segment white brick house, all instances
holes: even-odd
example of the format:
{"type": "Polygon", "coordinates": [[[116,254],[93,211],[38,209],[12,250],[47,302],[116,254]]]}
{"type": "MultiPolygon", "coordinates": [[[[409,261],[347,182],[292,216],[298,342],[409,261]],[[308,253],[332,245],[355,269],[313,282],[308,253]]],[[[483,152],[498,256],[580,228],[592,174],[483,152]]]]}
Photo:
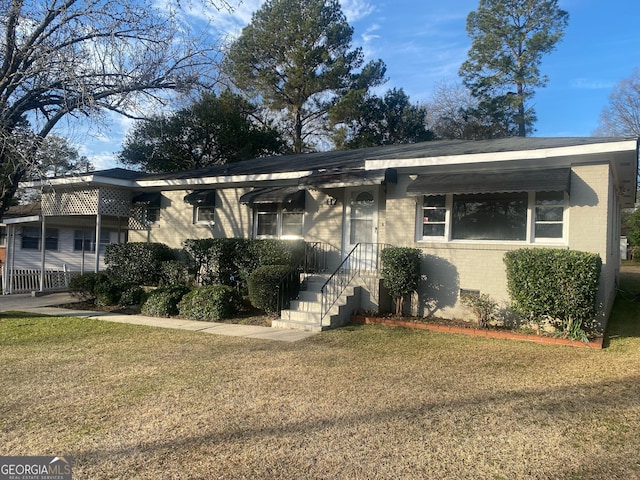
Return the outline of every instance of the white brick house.
{"type": "MultiPolygon", "coordinates": [[[[44,188],[42,214],[35,218],[7,218],[7,263],[17,268],[66,266],[78,271],[82,252],[85,270],[103,268],[95,244],[126,240],[161,242],[178,249],[189,238],[290,238],[326,244],[333,253],[330,266],[335,267],[358,245],[393,245],[422,249],[424,280],[410,307],[416,315],[435,315],[452,318],[469,314],[459,303],[460,289],[485,292],[499,301],[508,302],[503,254],[512,249],[542,246],[580,250],[599,254],[604,264],[600,284],[600,320],[605,322],[613,302],[620,261],[619,241],[621,208],[634,206],[638,157],[638,139],[592,138],[516,138],[481,141],[440,141],[348,151],[312,153],[258,159],[198,170],[161,174],[144,174],[118,169],[96,172],[79,177],[50,180],[44,188]],[[58,228],[58,244],[43,253],[38,242],[24,242],[24,232],[44,231],[58,228]],[[93,232],[81,237],[79,225],[93,232]]],[[[350,308],[377,308],[376,282],[364,282],[359,289],[365,293],[350,308]]],[[[369,271],[375,268],[375,248],[371,248],[369,271]]]]}

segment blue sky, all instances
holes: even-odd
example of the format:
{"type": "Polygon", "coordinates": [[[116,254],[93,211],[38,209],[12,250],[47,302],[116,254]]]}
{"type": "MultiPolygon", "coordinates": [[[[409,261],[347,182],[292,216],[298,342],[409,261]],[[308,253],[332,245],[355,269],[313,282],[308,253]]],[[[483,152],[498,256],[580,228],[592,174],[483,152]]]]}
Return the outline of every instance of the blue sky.
{"type": "MultiPolygon", "coordinates": [[[[563,39],[552,53],[543,58],[541,69],[549,78],[548,86],[538,90],[532,102],[538,117],[534,136],[590,136],[597,127],[600,112],[607,103],[612,87],[622,79],[630,76],[634,68],[640,68],[640,7],[636,0],[559,0],[560,7],[569,12],[569,24],[563,39]]],[[[423,102],[430,98],[436,86],[444,82],[448,84],[459,82],[458,70],[467,55],[470,44],[465,28],[467,14],[478,7],[478,0],[452,0],[445,2],[430,0],[340,0],[349,23],[354,27],[353,46],[362,47],[368,60],[381,58],[386,64],[388,81],[381,89],[403,88],[413,102],[423,102]]],[[[81,147],[81,153],[88,156],[98,169],[118,166],[113,159],[130,124],[127,119],[115,118],[104,128],[78,128],[73,138],[81,147]]],[[[250,20],[252,13],[262,4],[262,0],[245,0],[231,12],[214,14],[213,26],[220,34],[237,35],[250,20]]],[[[189,21],[197,22],[205,16],[205,12],[192,11],[189,21]]]]}

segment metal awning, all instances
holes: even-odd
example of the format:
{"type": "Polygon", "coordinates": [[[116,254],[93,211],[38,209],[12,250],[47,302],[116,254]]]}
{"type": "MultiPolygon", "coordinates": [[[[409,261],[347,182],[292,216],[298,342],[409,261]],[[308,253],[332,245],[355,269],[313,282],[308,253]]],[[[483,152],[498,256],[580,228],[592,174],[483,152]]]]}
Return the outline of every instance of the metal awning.
{"type": "Polygon", "coordinates": [[[208,189],[210,190],[196,190],[191,193],[187,194],[184,198],[184,202],[196,206],[215,206],[215,190],[208,189]]]}
{"type": "Polygon", "coordinates": [[[256,188],[240,197],[240,203],[253,205],[256,204],[281,204],[289,207],[304,208],[305,202],[305,190],[302,190],[297,187],[267,187],[265,188],[256,188]]]}
{"type": "Polygon", "coordinates": [[[143,193],[136,195],[132,198],[132,203],[135,205],[144,205],[148,207],[160,208],[162,196],[160,192],[149,192],[147,193],[143,193]]]}
{"type": "Polygon", "coordinates": [[[372,170],[374,171],[337,169],[328,171],[320,170],[300,179],[299,184],[303,186],[309,186],[317,188],[336,188],[354,186],[373,185],[397,183],[397,173],[396,169],[390,168],[382,170],[372,170]]]}
{"type": "Polygon", "coordinates": [[[543,169],[499,172],[468,172],[448,174],[428,174],[420,175],[407,187],[407,194],[414,195],[474,194],[508,192],[525,192],[562,191],[569,192],[571,168],[557,168],[555,169],[543,169]]]}

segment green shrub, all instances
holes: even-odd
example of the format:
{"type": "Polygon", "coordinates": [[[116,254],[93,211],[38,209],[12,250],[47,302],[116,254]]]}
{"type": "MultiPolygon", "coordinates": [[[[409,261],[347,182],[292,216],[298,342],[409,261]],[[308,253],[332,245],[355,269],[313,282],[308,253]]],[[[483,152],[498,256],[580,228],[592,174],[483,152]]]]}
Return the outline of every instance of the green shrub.
{"type": "Polygon", "coordinates": [[[143,288],[137,285],[129,285],[124,287],[121,291],[119,300],[118,304],[125,306],[140,305],[144,303],[146,297],[146,293],[143,288]]]}
{"type": "Polygon", "coordinates": [[[86,273],[72,277],[70,281],[69,288],[70,294],[78,298],[83,301],[91,301],[95,299],[95,287],[98,282],[107,278],[106,273],[102,272],[96,273],[90,272],[92,273],[86,273]]]}
{"type": "Polygon", "coordinates": [[[585,332],[594,329],[594,320],[597,310],[597,294],[602,263],[599,255],[585,252],[544,248],[524,249],[507,252],[503,258],[506,265],[508,291],[512,301],[514,310],[527,318],[540,323],[545,320],[551,320],[556,328],[570,338],[584,338],[585,332]]]}
{"type": "Polygon", "coordinates": [[[179,260],[171,260],[163,262],[160,266],[160,286],[192,285],[192,281],[186,264],[179,260]]]}
{"type": "Polygon", "coordinates": [[[273,239],[257,240],[227,238],[229,239],[191,239],[184,242],[184,249],[190,261],[190,269],[195,275],[199,284],[204,285],[211,285],[215,284],[237,286],[241,291],[246,292],[248,288],[248,277],[257,267],[267,265],[292,265],[303,256],[305,249],[305,241],[277,240],[273,239]]]}
{"type": "Polygon", "coordinates": [[[205,286],[197,288],[184,295],[178,305],[179,313],[186,318],[196,320],[215,321],[235,316],[239,311],[242,299],[237,290],[231,287],[223,285],[214,285],[212,286],[205,286]]]}
{"type": "Polygon", "coordinates": [[[108,265],[107,272],[117,283],[129,283],[139,285],[158,285],[161,278],[161,267],[163,262],[175,259],[175,253],[166,245],[158,243],[131,242],[133,243],[111,244],[107,245],[104,258],[105,264],[108,265]]]}
{"type": "MultiPolygon", "coordinates": [[[[279,309],[278,306],[279,293],[284,297],[288,298],[290,294],[294,297],[297,292],[279,292],[278,286],[280,281],[285,275],[291,271],[291,265],[265,265],[254,270],[249,277],[248,282],[248,286],[249,298],[253,306],[262,310],[269,314],[277,314],[279,309]]],[[[299,276],[295,275],[293,276],[294,283],[289,287],[299,290],[299,276]],[[297,277],[298,282],[294,281],[297,277]]]]}
{"type": "Polygon", "coordinates": [[[128,288],[130,284],[117,283],[108,275],[104,275],[99,277],[94,286],[95,304],[101,306],[110,306],[119,305],[122,292],[128,288]]]}
{"type": "Polygon", "coordinates": [[[141,312],[147,315],[159,317],[168,317],[179,313],[178,305],[184,295],[188,293],[190,289],[185,286],[177,286],[161,287],[150,292],[147,297],[141,308],[141,312]]]}
{"type": "Polygon", "coordinates": [[[462,304],[470,308],[476,316],[478,328],[487,328],[491,320],[495,318],[498,305],[496,301],[491,298],[488,294],[483,294],[479,295],[469,293],[461,295],[461,300],[462,304]]]}
{"type": "Polygon", "coordinates": [[[381,274],[384,286],[388,289],[390,294],[394,299],[396,306],[396,315],[402,315],[403,311],[404,298],[418,289],[419,283],[421,278],[420,274],[421,250],[407,247],[387,247],[381,251],[381,259],[382,265],[381,274]]]}

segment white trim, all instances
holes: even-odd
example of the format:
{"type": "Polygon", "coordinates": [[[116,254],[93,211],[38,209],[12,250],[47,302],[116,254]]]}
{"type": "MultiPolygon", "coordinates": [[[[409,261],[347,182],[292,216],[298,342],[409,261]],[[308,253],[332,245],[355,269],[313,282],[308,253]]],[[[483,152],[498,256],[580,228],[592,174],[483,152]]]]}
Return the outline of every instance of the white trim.
{"type": "Polygon", "coordinates": [[[39,215],[36,215],[32,216],[25,217],[11,218],[6,218],[3,220],[5,225],[24,223],[28,223],[39,222],[41,221],[41,217],[39,215]]]}
{"type": "MultiPolygon", "coordinates": [[[[365,170],[374,170],[388,168],[422,167],[431,166],[478,164],[518,160],[530,160],[561,157],[578,156],[608,153],[636,151],[637,147],[637,140],[609,142],[594,144],[541,149],[483,153],[438,156],[432,157],[420,157],[404,159],[373,159],[365,160],[365,170]]],[[[598,158],[596,162],[602,162],[602,158],[598,158]]]]}

